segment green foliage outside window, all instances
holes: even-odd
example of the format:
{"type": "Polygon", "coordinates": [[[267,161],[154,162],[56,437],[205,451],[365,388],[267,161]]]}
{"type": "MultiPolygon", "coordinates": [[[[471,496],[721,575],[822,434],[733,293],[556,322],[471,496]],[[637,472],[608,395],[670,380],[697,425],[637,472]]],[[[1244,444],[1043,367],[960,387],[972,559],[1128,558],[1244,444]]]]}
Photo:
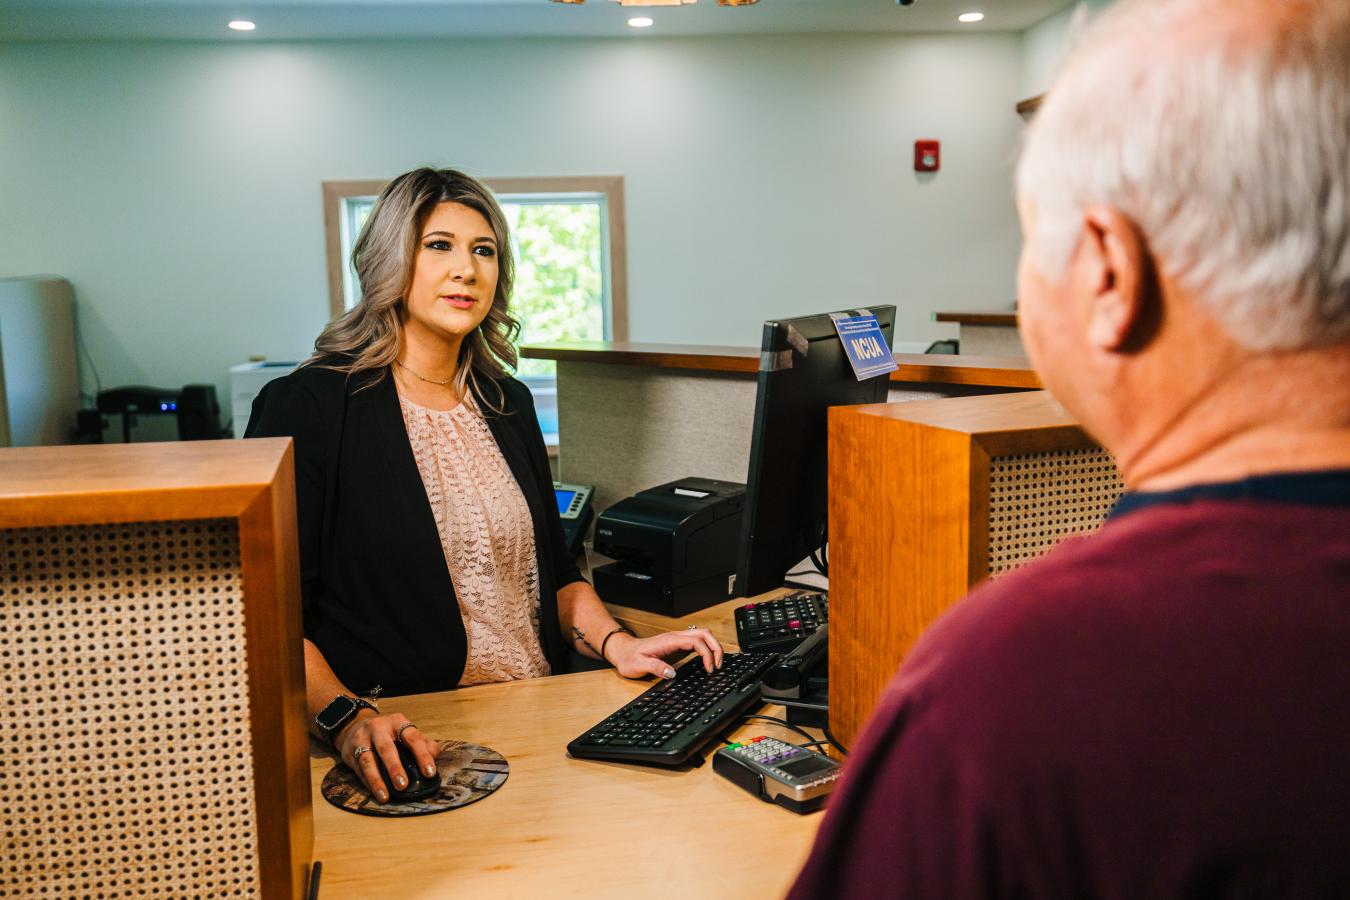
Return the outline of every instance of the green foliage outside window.
{"type": "MultiPolygon", "coordinates": [[[[598,203],[564,203],[514,204],[502,204],[511,227],[516,259],[516,280],[511,310],[522,323],[521,343],[603,339],[603,289],[600,208],[598,203]]],[[[519,369],[521,375],[554,375],[555,364],[551,361],[521,359],[519,369]]]]}

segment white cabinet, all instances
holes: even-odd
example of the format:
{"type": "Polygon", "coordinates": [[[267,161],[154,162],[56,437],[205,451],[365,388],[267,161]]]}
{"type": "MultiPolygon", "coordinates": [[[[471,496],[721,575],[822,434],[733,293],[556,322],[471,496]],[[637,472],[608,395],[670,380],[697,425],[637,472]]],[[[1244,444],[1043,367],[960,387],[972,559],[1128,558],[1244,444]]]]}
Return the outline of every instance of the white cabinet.
{"type": "Polygon", "coordinates": [[[233,420],[232,428],[234,437],[242,438],[251,413],[253,400],[266,384],[272,380],[286,375],[299,366],[298,361],[275,362],[267,361],[245,363],[232,366],[230,370],[231,390],[231,405],[233,420]]]}
{"type": "Polygon", "coordinates": [[[23,278],[0,278],[0,447],[70,444],[80,402],[80,389],[76,349],[73,288],[67,280],[52,275],[23,278]]]}

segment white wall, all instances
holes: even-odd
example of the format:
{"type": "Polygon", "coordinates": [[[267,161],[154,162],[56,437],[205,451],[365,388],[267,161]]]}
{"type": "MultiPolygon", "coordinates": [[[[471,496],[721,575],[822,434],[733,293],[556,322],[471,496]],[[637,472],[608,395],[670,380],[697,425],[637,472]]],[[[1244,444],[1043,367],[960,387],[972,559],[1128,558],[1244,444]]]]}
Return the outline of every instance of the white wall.
{"type": "Polygon", "coordinates": [[[104,384],[218,382],[224,403],[227,367],[253,353],[280,359],[304,354],[328,315],[320,181],[391,176],[419,164],[454,165],[484,176],[622,174],[627,181],[631,337],[643,341],[754,344],[763,318],[886,301],[900,305],[897,340],[925,340],[954,334],[930,319],[934,309],[1000,307],[1012,300],[1019,235],[1010,190],[1022,45],[1019,35],[818,36],[612,41],[367,42],[315,44],[69,43],[0,45],[0,276],[56,272],[75,284],[81,330],[104,384]],[[912,171],[912,141],[929,137],[943,140],[943,172],[922,179],[912,171]]]}
{"type": "Polygon", "coordinates": [[[1079,0],[1059,12],[1051,15],[1022,32],[1022,97],[1036,96],[1048,90],[1059,64],[1081,28],[1103,9],[1115,0],[1079,0]]]}

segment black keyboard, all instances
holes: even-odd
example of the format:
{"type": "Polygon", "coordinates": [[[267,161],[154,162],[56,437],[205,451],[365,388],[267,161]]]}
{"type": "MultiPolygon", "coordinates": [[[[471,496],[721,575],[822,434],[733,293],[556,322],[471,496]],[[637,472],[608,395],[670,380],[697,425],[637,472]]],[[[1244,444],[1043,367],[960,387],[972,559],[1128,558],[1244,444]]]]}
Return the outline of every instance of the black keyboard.
{"type": "Polygon", "coordinates": [[[808,592],[796,592],[767,602],[749,604],[735,609],[735,623],[738,647],[743,651],[787,653],[816,631],[828,618],[828,595],[808,592]]]}
{"type": "Polygon", "coordinates": [[[720,733],[750,707],[760,704],[759,677],[779,658],[778,654],[726,653],[721,668],[710,674],[705,671],[701,657],[694,656],[676,668],[676,678],[658,683],[568,744],[568,752],[575,757],[679,765],[694,755],[703,744],[720,733]]]}

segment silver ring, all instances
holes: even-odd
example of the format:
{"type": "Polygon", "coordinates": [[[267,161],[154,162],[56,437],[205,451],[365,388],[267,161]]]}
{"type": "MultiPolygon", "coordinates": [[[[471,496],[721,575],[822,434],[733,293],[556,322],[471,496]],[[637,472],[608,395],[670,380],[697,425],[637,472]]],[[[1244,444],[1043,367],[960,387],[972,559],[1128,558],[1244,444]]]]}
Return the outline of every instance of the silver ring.
{"type": "Polygon", "coordinates": [[[686,630],[696,630],[699,626],[695,625],[689,625],[686,630]]]}
{"type": "Polygon", "coordinates": [[[395,742],[401,741],[402,734],[407,728],[415,727],[413,722],[407,722],[399,727],[396,732],[395,742]]]}
{"type": "Polygon", "coordinates": [[[354,763],[359,764],[360,755],[367,752],[371,752],[371,747],[358,747],[353,749],[353,759],[354,763]]]}

